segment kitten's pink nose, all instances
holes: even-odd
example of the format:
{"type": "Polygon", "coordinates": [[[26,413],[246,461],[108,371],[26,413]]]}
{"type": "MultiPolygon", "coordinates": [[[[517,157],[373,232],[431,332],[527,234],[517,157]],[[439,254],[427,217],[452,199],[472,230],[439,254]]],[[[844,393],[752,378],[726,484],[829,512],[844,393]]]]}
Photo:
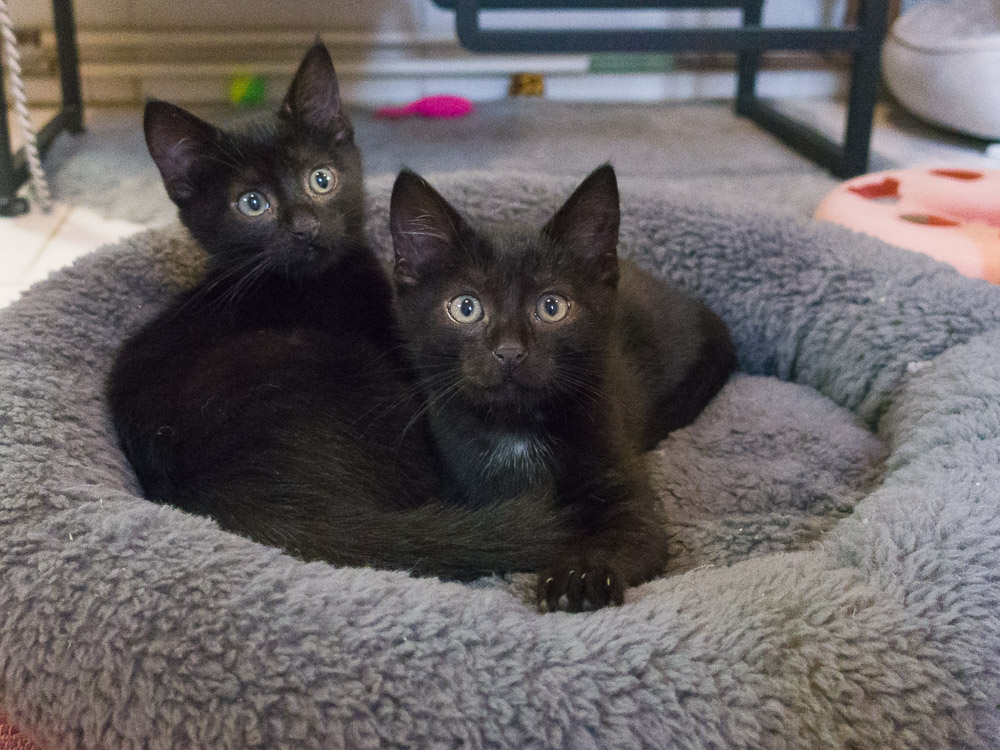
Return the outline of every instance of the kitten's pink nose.
{"type": "Polygon", "coordinates": [[[509,343],[503,343],[493,350],[494,357],[503,365],[507,367],[513,366],[519,363],[524,359],[526,352],[524,347],[519,344],[509,343]]]}

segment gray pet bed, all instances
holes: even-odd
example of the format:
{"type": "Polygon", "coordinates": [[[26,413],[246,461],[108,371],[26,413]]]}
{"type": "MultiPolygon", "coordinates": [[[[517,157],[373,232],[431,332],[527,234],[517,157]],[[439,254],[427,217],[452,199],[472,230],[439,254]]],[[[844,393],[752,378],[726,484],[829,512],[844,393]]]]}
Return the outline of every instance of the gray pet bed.
{"type": "MultiPolygon", "coordinates": [[[[627,181],[623,186],[622,251],[704,295],[732,326],[743,369],[694,425],[669,437],[649,461],[668,511],[674,554],[669,575],[629,592],[625,606],[590,614],[537,614],[526,575],[462,585],[392,573],[308,564],[219,530],[213,523],[144,501],[110,428],[100,389],[118,343],[198,273],[201,255],[176,229],[138,235],[54,275],[0,314],[0,706],[17,726],[51,750],[141,748],[769,748],[991,748],[1000,729],[1000,288],[963,278],[944,265],[835,228],[735,212],[627,181]]],[[[461,174],[434,182],[473,215],[541,221],[570,191],[572,182],[538,177],[461,174]]],[[[372,185],[372,234],[387,249],[387,180],[372,185]]]]}

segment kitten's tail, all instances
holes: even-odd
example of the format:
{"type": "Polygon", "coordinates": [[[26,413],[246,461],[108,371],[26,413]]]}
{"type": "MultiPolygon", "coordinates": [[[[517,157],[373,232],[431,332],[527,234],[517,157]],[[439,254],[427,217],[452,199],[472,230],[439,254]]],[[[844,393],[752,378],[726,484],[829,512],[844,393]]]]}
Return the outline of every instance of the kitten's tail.
{"type": "Polygon", "coordinates": [[[469,580],[494,573],[535,572],[552,562],[571,542],[571,523],[549,503],[536,497],[499,501],[480,508],[467,508],[431,503],[408,509],[373,511],[370,507],[356,512],[342,507],[335,518],[326,518],[307,533],[309,544],[296,552],[308,559],[321,559],[340,565],[409,570],[415,574],[459,580],[469,580]]]}

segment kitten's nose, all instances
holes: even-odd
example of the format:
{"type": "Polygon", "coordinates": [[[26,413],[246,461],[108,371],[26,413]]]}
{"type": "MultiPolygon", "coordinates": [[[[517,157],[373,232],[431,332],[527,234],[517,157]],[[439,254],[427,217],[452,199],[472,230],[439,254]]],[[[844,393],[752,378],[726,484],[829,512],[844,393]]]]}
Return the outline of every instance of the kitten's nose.
{"type": "Polygon", "coordinates": [[[316,237],[320,226],[320,222],[310,210],[301,208],[293,208],[289,220],[290,231],[298,238],[303,239],[312,239],[316,237]]]}
{"type": "Polygon", "coordinates": [[[524,347],[519,344],[506,342],[499,345],[493,352],[494,356],[500,363],[506,367],[510,367],[519,363],[524,359],[526,352],[524,347]]]}

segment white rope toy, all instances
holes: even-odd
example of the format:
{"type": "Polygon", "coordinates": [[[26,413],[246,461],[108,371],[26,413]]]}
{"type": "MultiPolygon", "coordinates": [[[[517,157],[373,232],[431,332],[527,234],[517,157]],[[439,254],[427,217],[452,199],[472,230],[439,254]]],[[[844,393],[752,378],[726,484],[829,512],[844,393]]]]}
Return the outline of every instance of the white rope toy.
{"type": "Polygon", "coordinates": [[[6,0],[0,0],[0,32],[3,38],[3,44],[11,85],[11,92],[16,118],[24,139],[24,147],[35,197],[42,211],[47,212],[51,209],[51,198],[49,188],[37,145],[37,138],[30,119],[20,63],[20,57],[6,0]]]}

